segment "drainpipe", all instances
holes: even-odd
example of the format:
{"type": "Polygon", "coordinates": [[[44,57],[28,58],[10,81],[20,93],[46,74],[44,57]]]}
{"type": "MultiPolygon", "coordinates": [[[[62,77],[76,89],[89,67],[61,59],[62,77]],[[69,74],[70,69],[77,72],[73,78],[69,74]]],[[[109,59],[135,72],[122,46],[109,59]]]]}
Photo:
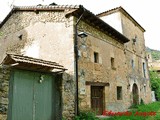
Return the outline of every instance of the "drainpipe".
{"type": "Polygon", "coordinates": [[[85,10],[83,7],[83,12],[79,18],[78,19],[74,27],[75,27],[75,38],[74,45],[75,59],[75,66],[76,72],[75,70],[76,74],[76,86],[75,101],[75,114],[78,115],[79,115],[79,106],[78,91],[78,34],[77,27],[80,21],[84,14],[85,10]]]}

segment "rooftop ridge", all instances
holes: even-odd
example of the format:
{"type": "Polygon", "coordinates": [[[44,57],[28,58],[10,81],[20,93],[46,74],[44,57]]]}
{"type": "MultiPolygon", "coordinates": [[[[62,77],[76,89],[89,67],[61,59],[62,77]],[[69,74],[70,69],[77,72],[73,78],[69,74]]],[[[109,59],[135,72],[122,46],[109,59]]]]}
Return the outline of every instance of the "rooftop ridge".
{"type": "Polygon", "coordinates": [[[102,12],[98,14],[96,14],[97,17],[101,17],[103,14],[107,14],[108,15],[114,13],[118,11],[121,11],[125,16],[126,14],[126,18],[127,17],[140,27],[143,31],[144,33],[145,31],[145,30],[133,17],[121,6],[117,7],[116,7],[112,9],[102,12]]]}
{"type": "Polygon", "coordinates": [[[69,8],[73,9],[77,9],[81,6],[79,5],[34,5],[32,6],[14,6],[13,9],[27,9],[25,10],[30,9],[50,9],[61,8],[65,8],[69,9],[69,8]]]}
{"type": "Polygon", "coordinates": [[[97,14],[96,15],[96,16],[100,16],[102,14],[107,13],[114,10],[118,10],[118,9],[123,7],[120,6],[118,7],[117,7],[104,11],[97,14]]]}

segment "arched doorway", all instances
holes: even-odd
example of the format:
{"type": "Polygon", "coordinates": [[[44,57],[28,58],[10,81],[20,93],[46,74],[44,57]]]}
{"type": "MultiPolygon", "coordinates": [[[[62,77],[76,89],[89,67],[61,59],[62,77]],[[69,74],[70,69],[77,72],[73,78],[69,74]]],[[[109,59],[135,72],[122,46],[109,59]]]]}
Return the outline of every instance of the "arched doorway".
{"type": "Polygon", "coordinates": [[[133,101],[134,106],[135,105],[139,104],[139,98],[138,91],[138,87],[134,82],[132,89],[133,101]]]}

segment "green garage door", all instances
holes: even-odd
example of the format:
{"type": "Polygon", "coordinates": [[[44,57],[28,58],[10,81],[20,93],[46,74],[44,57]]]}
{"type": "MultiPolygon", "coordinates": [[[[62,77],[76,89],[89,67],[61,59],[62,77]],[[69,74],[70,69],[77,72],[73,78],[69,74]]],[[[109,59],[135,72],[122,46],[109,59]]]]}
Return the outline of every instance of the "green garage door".
{"type": "Polygon", "coordinates": [[[36,72],[27,71],[19,70],[15,70],[11,82],[12,80],[11,87],[12,92],[10,97],[12,102],[10,106],[9,119],[10,120],[54,120],[55,116],[55,100],[56,98],[54,92],[55,94],[55,81],[52,75],[48,74],[44,74],[36,72]]]}

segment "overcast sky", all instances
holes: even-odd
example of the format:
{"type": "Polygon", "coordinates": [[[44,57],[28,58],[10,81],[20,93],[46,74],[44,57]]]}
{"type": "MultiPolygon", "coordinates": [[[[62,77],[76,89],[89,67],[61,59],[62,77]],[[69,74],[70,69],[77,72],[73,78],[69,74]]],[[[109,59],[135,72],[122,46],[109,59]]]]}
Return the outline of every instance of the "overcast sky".
{"type": "Polygon", "coordinates": [[[146,30],[145,35],[145,40],[146,46],[151,47],[149,48],[160,50],[159,38],[159,32],[158,28],[160,28],[160,14],[158,13],[160,10],[159,4],[158,2],[160,1],[156,0],[0,0],[0,21],[2,21],[8,13],[10,10],[11,3],[14,1],[14,5],[26,5],[49,4],[54,2],[61,5],[77,5],[81,4],[82,5],[87,9],[94,13],[95,14],[100,13],[107,10],[117,7],[122,6],[138,23],[146,30]]]}

